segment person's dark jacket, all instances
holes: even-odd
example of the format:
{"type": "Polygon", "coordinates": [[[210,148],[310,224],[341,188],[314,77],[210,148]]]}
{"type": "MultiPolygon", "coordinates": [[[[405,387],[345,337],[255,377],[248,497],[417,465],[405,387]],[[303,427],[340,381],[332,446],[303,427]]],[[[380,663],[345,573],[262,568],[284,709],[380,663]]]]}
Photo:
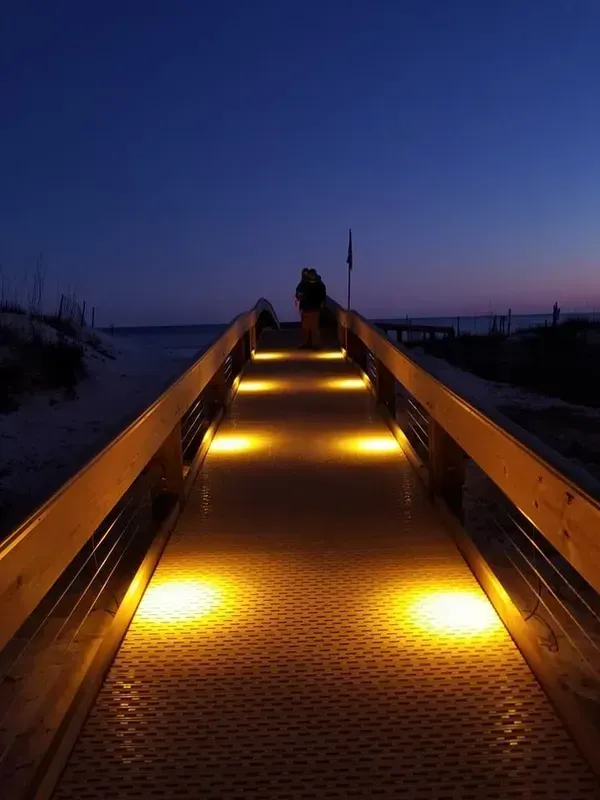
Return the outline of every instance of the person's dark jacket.
{"type": "Polygon", "coordinates": [[[326,288],[323,282],[317,279],[308,279],[300,282],[296,289],[296,296],[299,301],[299,307],[301,311],[317,311],[321,309],[326,299],[326,288]]]}

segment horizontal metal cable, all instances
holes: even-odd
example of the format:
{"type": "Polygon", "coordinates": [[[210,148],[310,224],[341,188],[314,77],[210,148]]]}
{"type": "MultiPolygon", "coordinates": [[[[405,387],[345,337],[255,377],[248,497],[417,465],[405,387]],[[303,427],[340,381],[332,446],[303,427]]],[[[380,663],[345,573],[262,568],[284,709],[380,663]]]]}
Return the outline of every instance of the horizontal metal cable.
{"type": "Polygon", "coordinates": [[[140,509],[139,506],[132,515],[116,539],[98,567],[96,571],[81,593],[79,598],[62,624],[53,640],[56,641],[70,621],[88,591],[96,580],[102,569],[118,546],[125,535],[129,527],[135,520],[139,513],[140,509]]]}
{"type": "MultiPolygon", "coordinates": [[[[512,538],[510,534],[502,528],[496,520],[494,520],[500,529],[505,535],[514,548],[536,576],[542,585],[543,584],[559,606],[571,620],[575,626],[588,641],[593,648],[600,653],[600,646],[591,637],[588,632],[582,624],[556,593],[553,586],[548,582],[535,566],[527,557],[512,538]]],[[[550,612],[553,618],[566,635],[566,630],[552,611],[550,612]]],[[[518,568],[507,552],[507,556],[515,568],[518,568]]],[[[524,578],[530,588],[531,584],[524,578]]],[[[522,576],[522,570],[518,570],[522,576]]],[[[539,591],[537,594],[539,600],[539,591]]]]}
{"type": "MultiPolygon", "coordinates": [[[[64,589],[24,644],[11,663],[11,670],[26,652],[29,647],[42,630],[82,573],[86,567],[95,556],[98,549],[104,542],[114,529],[120,519],[130,506],[133,501],[134,497],[130,497],[126,504],[119,512],[118,516],[112,521],[100,539],[92,548],[90,553],[86,558],[75,574],[64,589]]],[[[0,681],[5,678],[3,674],[0,681]]]]}
{"type": "MultiPolygon", "coordinates": [[[[508,510],[501,507],[503,512],[526,538],[544,560],[546,564],[559,578],[575,596],[600,625],[600,608],[597,612],[576,588],[575,588],[569,580],[549,557],[531,535],[526,532],[526,531],[512,515],[508,510]]],[[[557,555],[558,551],[552,548],[557,555]]],[[[595,591],[590,588],[590,592],[595,591]]]]}

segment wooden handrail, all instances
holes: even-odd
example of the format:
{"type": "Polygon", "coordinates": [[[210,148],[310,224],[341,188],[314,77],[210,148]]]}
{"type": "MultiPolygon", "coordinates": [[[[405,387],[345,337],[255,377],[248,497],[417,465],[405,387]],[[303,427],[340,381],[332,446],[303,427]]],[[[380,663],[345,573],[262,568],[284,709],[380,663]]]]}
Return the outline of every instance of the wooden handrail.
{"type": "Polygon", "coordinates": [[[408,351],[392,342],[357,312],[345,310],[330,299],[327,306],[334,313],[341,328],[353,333],[385,368],[403,385],[428,412],[430,416],[488,476],[561,554],[596,591],[600,591],[600,489],[599,484],[496,410],[477,408],[431,375],[409,355],[408,351]]]}
{"type": "Polygon", "coordinates": [[[261,298],[251,310],[238,316],[228,328],[188,370],[178,379],[142,414],[21,525],[0,544],[0,650],[4,647],[99,526],[169,438],[185,413],[215,375],[227,357],[246,333],[255,331],[257,322],[264,317],[279,325],[274,311],[269,302],[261,298]]]}

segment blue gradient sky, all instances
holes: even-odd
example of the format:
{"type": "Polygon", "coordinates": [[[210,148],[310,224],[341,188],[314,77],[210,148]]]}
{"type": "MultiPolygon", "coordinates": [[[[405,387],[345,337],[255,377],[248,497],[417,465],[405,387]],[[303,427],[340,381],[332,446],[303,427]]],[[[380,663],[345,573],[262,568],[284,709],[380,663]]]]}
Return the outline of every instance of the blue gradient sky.
{"type": "Polygon", "coordinates": [[[428,314],[549,310],[556,299],[566,308],[600,306],[600,3],[596,0],[503,0],[382,2],[309,0],[90,2],[8,0],[0,12],[0,260],[13,275],[32,267],[41,251],[48,265],[50,295],[70,286],[98,310],[100,324],[128,324],[223,321],[264,294],[274,301],[282,317],[293,317],[291,295],[302,265],[318,267],[334,296],[345,297],[347,230],[352,225],[355,245],[354,306],[370,315],[428,314]]]}

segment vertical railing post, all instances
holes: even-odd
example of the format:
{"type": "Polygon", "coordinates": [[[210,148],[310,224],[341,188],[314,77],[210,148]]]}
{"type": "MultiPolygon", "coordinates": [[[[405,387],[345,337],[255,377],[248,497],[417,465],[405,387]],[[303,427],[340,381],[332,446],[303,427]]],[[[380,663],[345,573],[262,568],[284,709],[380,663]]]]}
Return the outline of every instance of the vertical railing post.
{"type": "Polygon", "coordinates": [[[249,335],[250,351],[251,355],[256,349],[257,340],[256,335],[256,327],[254,323],[249,329],[248,333],[249,335]]]}
{"type": "Polygon", "coordinates": [[[396,414],[396,382],[393,375],[386,366],[382,363],[380,359],[376,358],[375,362],[377,379],[376,390],[377,401],[386,407],[390,414],[395,418],[396,414]]]}
{"type": "Polygon", "coordinates": [[[231,353],[232,359],[232,373],[234,378],[238,376],[242,370],[246,360],[245,349],[246,347],[245,336],[241,336],[231,353]]]}
{"type": "Polygon", "coordinates": [[[155,456],[150,465],[155,471],[157,480],[154,488],[157,497],[173,497],[180,501],[184,498],[184,490],[183,457],[182,447],[181,426],[178,422],[155,456]]]}
{"type": "Polygon", "coordinates": [[[227,384],[224,364],[222,364],[214,375],[206,389],[206,402],[209,420],[212,421],[219,412],[225,407],[227,398],[227,384]]]}
{"type": "Polygon", "coordinates": [[[347,350],[350,358],[365,372],[367,367],[366,362],[366,357],[367,349],[363,342],[353,331],[348,330],[347,334],[348,338],[347,350]]]}
{"type": "Polygon", "coordinates": [[[460,447],[437,421],[431,418],[429,428],[429,484],[431,496],[434,500],[436,496],[441,498],[459,521],[463,521],[463,489],[465,478],[465,453],[460,447]]]}

